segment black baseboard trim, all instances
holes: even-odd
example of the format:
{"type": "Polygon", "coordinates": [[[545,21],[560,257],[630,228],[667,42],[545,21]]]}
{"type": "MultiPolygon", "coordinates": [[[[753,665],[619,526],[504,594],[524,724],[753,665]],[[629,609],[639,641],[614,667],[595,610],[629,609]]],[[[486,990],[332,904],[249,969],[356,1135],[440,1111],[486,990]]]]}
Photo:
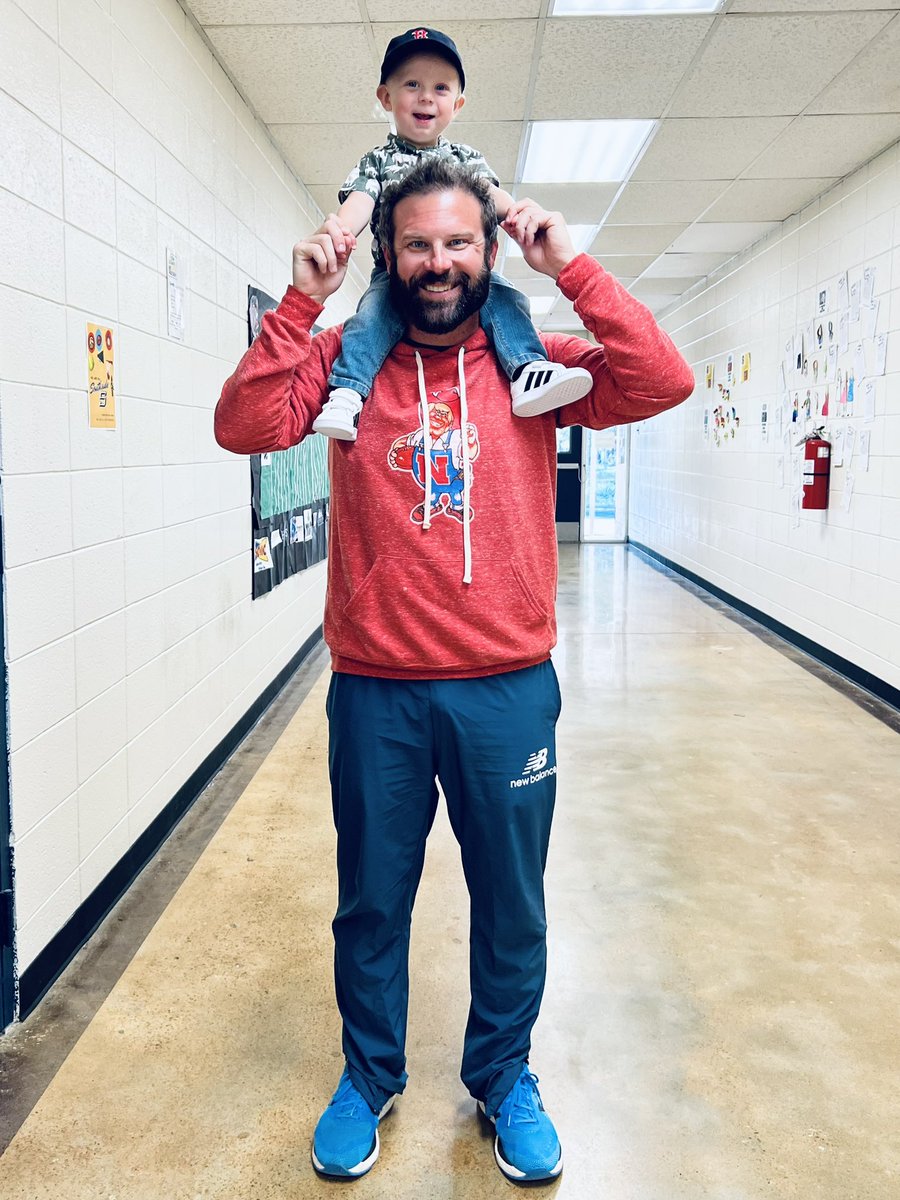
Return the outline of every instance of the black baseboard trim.
{"type": "Polygon", "coordinates": [[[18,1020],[25,1020],[154,856],[215,775],[265,712],[321,639],[322,631],[320,625],[266,688],[232,729],[196,769],[150,825],[21,975],[18,984],[19,1005],[18,1020]]]}
{"type": "Polygon", "coordinates": [[[629,546],[682,576],[773,633],[783,640],[869,693],[892,708],[900,711],[900,690],[878,677],[794,630],[763,611],[745,602],[679,564],[637,541],[629,540],[629,546]]]}

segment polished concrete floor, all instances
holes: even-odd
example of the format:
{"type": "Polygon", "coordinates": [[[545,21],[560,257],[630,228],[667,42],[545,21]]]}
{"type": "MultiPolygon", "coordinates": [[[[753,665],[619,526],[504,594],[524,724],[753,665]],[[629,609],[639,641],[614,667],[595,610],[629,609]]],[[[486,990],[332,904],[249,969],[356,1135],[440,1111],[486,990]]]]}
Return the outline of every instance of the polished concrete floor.
{"type": "MultiPolygon", "coordinates": [[[[531,1061],[566,1148],[565,1173],[542,1194],[582,1200],[893,1200],[900,1196],[898,1001],[900,994],[900,739],[893,715],[687,584],[622,547],[561,547],[560,644],[554,656],[563,687],[558,805],[548,872],[550,976],[531,1061]]],[[[339,1030],[331,989],[330,931],[335,885],[324,748],[324,673],[318,677],[175,891],[83,1024],[0,1159],[0,1196],[8,1200],[259,1200],[333,1196],[344,1186],[361,1198],[479,1200],[516,1191],[494,1168],[490,1142],[456,1073],[467,1002],[466,899],[453,838],[442,814],[432,836],[414,924],[408,1090],[383,1126],[382,1157],[370,1175],[350,1186],[319,1181],[308,1163],[309,1134],[340,1073],[339,1030]]],[[[39,1076],[40,1044],[79,1010],[51,994],[33,1016],[4,1040],[15,1069],[5,1090],[14,1099],[17,1074],[39,1076]]],[[[58,986],[76,996],[103,965],[95,958],[73,966],[58,986]]]]}

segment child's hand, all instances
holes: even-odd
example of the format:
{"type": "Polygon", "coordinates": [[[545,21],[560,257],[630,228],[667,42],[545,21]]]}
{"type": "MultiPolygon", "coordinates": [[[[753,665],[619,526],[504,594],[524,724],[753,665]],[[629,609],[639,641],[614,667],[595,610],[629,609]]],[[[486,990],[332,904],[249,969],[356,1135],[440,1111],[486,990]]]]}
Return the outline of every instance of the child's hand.
{"type": "Polygon", "coordinates": [[[330,213],[326,217],[322,224],[316,232],[318,234],[326,234],[331,237],[336,253],[351,253],[356,247],[358,241],[351,228],[336,214],[330,213]]]}
{"type": "Polygon", "coordinates": [[[528,198],[514,202],[501,226],[521,247],[526,262],[535,270],[556,279],[562,269],[576,254],[562,213],[548,212],[528,198]]]}
{"type": "Polygon", "coordinates": [[[547,215],[542,207],[529,198],[512,201],[500,226],[518,244],[523,247],[532,244],[535,236],[540,226],[541,217],[547,215]]]}
{"type": "Polygon", "coordinates": [[[347,237],[342,240],[343,249],[337,249],[332,234],[325,232],[317,232],[296,245],[293,250],[293,284],[296,289],[321,304],[340,287],[344,279],[352,248],[347,237]]]}

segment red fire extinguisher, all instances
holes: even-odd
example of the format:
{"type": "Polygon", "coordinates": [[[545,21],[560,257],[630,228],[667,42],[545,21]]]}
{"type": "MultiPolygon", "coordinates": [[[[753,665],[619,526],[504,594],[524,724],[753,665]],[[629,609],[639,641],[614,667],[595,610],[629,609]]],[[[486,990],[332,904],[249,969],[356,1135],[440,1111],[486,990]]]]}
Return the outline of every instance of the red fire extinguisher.
{"type": "Polygon", "coordinates": [[[802,485],[802,509],[822,510],[828,507],[830,469],[831,461],[831,444],[823,438],[824,428],[819,428],[803,440],[804,454],[802,485]]]}

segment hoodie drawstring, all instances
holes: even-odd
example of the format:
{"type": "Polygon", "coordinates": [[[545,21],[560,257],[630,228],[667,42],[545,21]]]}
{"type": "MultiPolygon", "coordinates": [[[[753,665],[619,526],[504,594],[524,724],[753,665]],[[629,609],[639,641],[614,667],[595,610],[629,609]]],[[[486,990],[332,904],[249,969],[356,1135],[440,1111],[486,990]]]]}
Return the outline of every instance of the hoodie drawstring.
{"type": "MultiPolygon", "coordinates": [[[[463,584],[472,583],[472,565],[470,515],[471,461],[468,434],[468,418],[464,362],[465,347],[460,347],[458,358],[458,369],[460,404],[460,446],[463,474],[463,527],[464,563],[463,584]]],[[[420,353],[415,351],[417,368],[419,395],[423,435],[424,503],[423,530],[431,529],[432,491],[432,444],[429,408],[424,375],[424,368],[420,353]]]]}
{"type": "Polygon", "coordinates": [[[463,527],[464,549],[464,565],[463,584],[472,583],[472,567],[469,494],[471,481],[471,463],[469,451],[467,398],[464,368],[464,347],[460,346],[458,358],[458,372],[460,400],[461,452],[463,467],[463,504],[464,510],[463,527]]]}
{"type": "Polygon", "coordinates": [[[423,530],[430,529],[430,522],[432,502],[431,438],[429,410],[425,385],[423,361],[417,350],[415,356],[417,367],[421,414],[422,418],[423,438],[424,471],[425,475],[424,486],[425,490],[424,503],[423,530]]]}

